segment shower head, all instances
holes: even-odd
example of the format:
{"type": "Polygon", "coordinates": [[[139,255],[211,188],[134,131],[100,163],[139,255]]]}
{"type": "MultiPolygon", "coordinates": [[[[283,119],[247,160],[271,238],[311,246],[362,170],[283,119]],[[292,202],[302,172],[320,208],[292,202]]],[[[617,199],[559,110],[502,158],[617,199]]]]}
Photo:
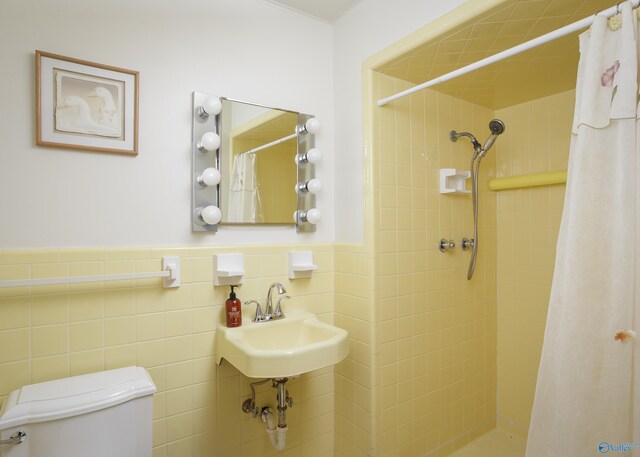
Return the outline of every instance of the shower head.
{"type": "Polygon", "coordinates": [[[505,128],[504,122],[498,119],[494,119],[490,121],[489,126],[491,133],[490,137],[487,139],[479,155],[482,158],[486,153],[493,145],[498,136],[504,132],[505,128]]]}
{"type": "Polygon", "coordinates": [[[498,135],[503,133],[505,129],[505,127],[504,122],[498,119],[494,119],[490,121],[489,126],[490,131],[494,134],[498,135]]]}

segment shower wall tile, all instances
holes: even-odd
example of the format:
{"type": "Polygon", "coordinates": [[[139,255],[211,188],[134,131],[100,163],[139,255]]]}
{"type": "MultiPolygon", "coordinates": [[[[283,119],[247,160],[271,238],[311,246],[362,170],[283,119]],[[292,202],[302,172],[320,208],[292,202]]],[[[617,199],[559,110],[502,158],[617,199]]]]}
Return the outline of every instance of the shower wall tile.
{"type": "MultiPolygon", "coordinates": [[[[498,260],[497,283],[498,290],[497,405],[498,423],[513,433],[526,438],[534,395],[554,266],[557,237],[562,213],[565,185],[503,191],[497,192],[497,250],[498,260]]],[[[505,121],[507,128],[496,147],[498,177],[541,172],[566,170],[567,166],[575,92],[573,90],[497,111],[495,116],[505,121]]]]}
{"type": "MultiPolygon", "coordinates": [[[[288,309],[303,308],[315,313],[324,321],[332,322],[334,303],[334,246],[321,244],[304,246],[313,252],[318,269],[311,279],[287,281],[287,251],[300,249],[299,245],[163,248],[12,250],[0,251],[0,280],[36,277],[122,273],[160,270],[162,255],[180,255],[182,264],[182,285],[176,289],[162,289],[160,279],[104,283],[0,289],[0,403],[13,390],[23,385],[131,365],[139,365],[148,369],[158,389],[154,397],[153,456],[261,456],[274,454],[261,421],[244,414],[240,411],[241,402],[250,395],[249,383],[255,380],[246,378],[226,362],[219,366],[214,362],[215,326],[224,319],[223,307],[229,288],[212,286],[212,255],[221,252],[240,252],[244,253],[247,274],[238,294],[241,299],[264,299],[269,283],[282,281],[292,298],[287,304],[288,309]]],[[[357,301],[348,300],[347,325],[352,321],[362,323],[352,327],[351,355],[352,367],[345,363],[344,379],[336,375],[338,381],[348,387],[347,378],[358,380],[363,384],[343,391],[336,388],[332,367],[306,374],[289,382],[288,390],[297,403],[288,412],[287,452],[291,455],[332,456],[334,439],[334,411],[339,404],[333,391],[341,391],[343,399],[353,400],[360,412],[369,407],[366,393],[368,360],[366,327],[367,261],[354,258],[347,249],[341,259],[341,265],[353,276],[343,286],[357,301]]],[[[258,404],[276,406],[276,390],[266,386],[258,392],[258,404]]],[[[254,311],[246,306],[243,317],[248,320],[254,311]]]]}
{"type": "Polygon", "coordinates": [[[374,446],[371,423],[373,415],[372,409],[373,391],[376,382],[373,378],[373,370],[374,356],[372,342],[372,323],[374,318],[371,298],[373,293],[371,258],[371,251],[364,245],[337,244],[335,248],[334,264],[335,278],[335,299],[334,314],[335,324],[349,331],[350,352],[346,359],[336,366],[334,378],[335,384],[335,456],[362,456],[369,455],[374,446]]]}
{"type": "MultiPolygon", "coordinates": [[[[468,142],[452,143],[447,136],[452,129],[482,132],[493,115],[493,111],[427,89],[374,111],[374,122],[378,127],[378,135],[373,137],[373,165],[377,179],[372,186],[373,205],[367,225],[374,228],[371,247],[374,281],[372,294],[376,340],[373,348],[375,380],[371,393],[375,436],[373,442],[379,456],[416,455],[444,455],[495,425],[496,360],[496,210],[495,195],[488,192],[481,193],[480,236],[482,246],[475,275],[470,282],[465,278],[470,253],[459,250],[444,254],[437,249],[440,238],[453,239],[459,245],[463,236],[472,237],[471,199],[467,196],[440,195],[439,190],[439,168],[469,169],[472,149],[468,142]]],[[[377,73],[374,77],[374,100],[408,88],[411,84],[377,73]]],[[[490,154],[483,163],[482,185],[495,175],[495,157],[490,154]]]]}

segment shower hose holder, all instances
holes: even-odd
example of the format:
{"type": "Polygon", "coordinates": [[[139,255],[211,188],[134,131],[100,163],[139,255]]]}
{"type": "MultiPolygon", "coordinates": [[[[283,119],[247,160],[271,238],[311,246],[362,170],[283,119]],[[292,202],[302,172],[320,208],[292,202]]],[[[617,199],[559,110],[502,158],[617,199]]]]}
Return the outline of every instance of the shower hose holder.
{"type": "Polygon", "coordinates": [[[440,194],[467,195],[471,194],[471,190],[468,190],[466,183],[468,179],[470,179],[471,175],[470,171],[458,170],[454,168],[444,168],[440,170],[440,194]]]}

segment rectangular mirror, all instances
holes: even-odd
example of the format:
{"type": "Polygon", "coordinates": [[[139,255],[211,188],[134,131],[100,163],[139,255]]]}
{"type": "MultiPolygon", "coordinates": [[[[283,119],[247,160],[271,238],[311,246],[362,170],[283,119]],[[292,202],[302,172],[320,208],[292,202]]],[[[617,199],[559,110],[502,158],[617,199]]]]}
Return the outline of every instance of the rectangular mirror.
{"type": "Polygon", "coordinates": [[[289,110],[278,109],[198,92],[193,92],[192,172],[192,231],[197,232],[216,232],[219,224],[264,224],[295,225],[298,232],[314,232],[322,213],[315,205],[315,194],[323,189],[321,181],[315,177],[315,165],[323,156],[315,146],[315,137],[320,128],[320,123],[314,116],[289,110]]]}
{"type": "Polygon", "coordinates": [[[222,212],[221,224],[294,224],[293,215],[297,207],[297,195],[295,188],[297,181],[298,168],[296,158],[298,144],[297,137],[297,127],[299,123],[299,113],[291,111],[266,107],[254,104],[227,99],[222,99],[222,111],[220,117],[221,146],[219,151],[221,172],[220,195],[220,204],[222,212]]]}

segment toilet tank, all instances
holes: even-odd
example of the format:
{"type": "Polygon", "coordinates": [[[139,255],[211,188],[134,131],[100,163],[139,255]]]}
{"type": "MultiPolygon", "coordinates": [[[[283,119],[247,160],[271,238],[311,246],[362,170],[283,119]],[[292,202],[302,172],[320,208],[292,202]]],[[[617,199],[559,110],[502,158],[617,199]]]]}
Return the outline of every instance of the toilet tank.
{"type": "Polygon", "coordinates": [[[0,410],[0,440],[6,440],[21,430],[27,435],[21,444],[0,444],[0,456],[5,457],[150,457],[152,453],[152,396],[156,389],[147,371],[139,366],[94,373],[25,386],[11,393],[0,410]]]}

